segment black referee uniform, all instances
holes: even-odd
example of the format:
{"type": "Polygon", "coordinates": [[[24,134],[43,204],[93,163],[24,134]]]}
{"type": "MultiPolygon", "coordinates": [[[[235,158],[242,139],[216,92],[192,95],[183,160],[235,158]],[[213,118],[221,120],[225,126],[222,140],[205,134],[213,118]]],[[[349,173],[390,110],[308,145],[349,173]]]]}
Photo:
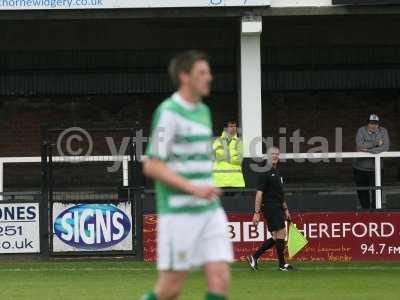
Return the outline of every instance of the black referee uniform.
{"type": "MultiPolygon", "coordinates": [[[[268,171],[260,175],[257,188],[258,191],[262,192],[262,197],[261,210],[266,220],[269,232],[275,232],[286,228],[286,216],[284,206],[283,178],[276,167],[271,167],[268,171]]],[[[258,270],[258,260],[265,251],[275,246],[279,263],[279,269],[282,271],[289,271],[294,270],[292,266],[286,263],[284,254],[285,246],[285,240],[283,239],[270,237],[270,239],[264,241],[264,242],[254,254],[247,257],[248,262],[253,270],[258,270]]]]}
{"type": "Polygon", "coordinates": [[[285,228],[285,220],[286,222],[285,212],[283,208],[284,197],[283,186],[283,178],[277,169],[272,167],[269,171],[262,174],[259,178],[257,190],[263,192],[262,206],[261,209],[264,216],[267,222],[268,227],[268,231],[273,232],[285,228]]]}

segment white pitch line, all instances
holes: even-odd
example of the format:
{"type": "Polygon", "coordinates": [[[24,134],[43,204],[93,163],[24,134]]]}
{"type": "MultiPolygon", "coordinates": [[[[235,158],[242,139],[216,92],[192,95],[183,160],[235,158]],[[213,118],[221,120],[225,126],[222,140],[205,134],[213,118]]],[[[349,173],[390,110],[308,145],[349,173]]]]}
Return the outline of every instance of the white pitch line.
{"type": "Polygon", "coordinates": [[[79,272],[80,270],[84,272],[89,272],[108,271],[154,271],[157,269],[151,268],[55,268],[25,268],[5,269],[1,269],[0,267],[0,272],[42,272],[46,271],[65,272],[79,272]]]}
{"type": "Polygon", "coordinates": [[[367,270],[365,271],[378,270],[386,271],[391,270],[400,270],[400,265],[398,266],[393,266],[389,267],[381,266],[360,266],[336,267],[332,267],[326,266],[328,267],[304,267],[300,266],[299,269],[301,272],[302,270],[309,271],[344,271],[348,270],[351,271],[355,270],[358,271],[362,271],[367,270]]]}
{"type": "MultiPolygon", "coordinates": [[[[112,267],[110,268],[18,268],[0,269],[0,273],[3,272],[97,272],[118,271],[141,272],[156,271],[156,268],[122,268],[112,267]]],[[[389,267],[381,266],[357,266],[331,267],[327,266],[325,267],[321,266],[311,267],[305,266],[301,266],[297,269],[299,272],[304,271],[370,271],[374,270],[379,271],[400,271],[400,265],[398,266],[393,266],[389,267]]],[[[242,272],[244,271],[249,272],[249,268],[233,268],[233,273],[238,272],[242,272]]],[[[266,271],[274,271],[274,268],[271,266],[265,266],[263,269],[266,271]]]]}

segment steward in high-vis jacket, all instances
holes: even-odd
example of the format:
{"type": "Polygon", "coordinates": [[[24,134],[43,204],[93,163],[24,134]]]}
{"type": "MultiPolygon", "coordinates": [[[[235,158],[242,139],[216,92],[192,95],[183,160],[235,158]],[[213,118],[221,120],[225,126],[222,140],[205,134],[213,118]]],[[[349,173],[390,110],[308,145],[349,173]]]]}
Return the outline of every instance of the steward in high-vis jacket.
{"type": "Polygon", "coordinates": [[[245,184],[242,172],[243,150],[243,144],[237,133],[237,126],[235,121],[229,121],[221,136],[214,141],[213,148],[215,159],[213,170],[214,182],[217,187],[245,187],[245,184]]]}

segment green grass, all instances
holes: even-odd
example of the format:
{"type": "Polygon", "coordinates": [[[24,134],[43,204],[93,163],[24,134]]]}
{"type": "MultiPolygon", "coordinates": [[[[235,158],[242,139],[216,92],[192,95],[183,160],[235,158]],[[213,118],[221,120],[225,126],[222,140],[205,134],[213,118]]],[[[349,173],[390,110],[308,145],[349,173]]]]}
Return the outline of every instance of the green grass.
{"type": "MultiPolygon", "coordinates": [[[[383,300],[400,299],[400,263],[337,263],[333,264],[301,263],[296,264],[298,271],[291,273],[276,272],[276,265],[271,263],[263,264],[260,272],[250,272],[245,264],[237,263],[232,268],[233,279],[229,300],[262,300],[267,299],[280,300],[297,299],[302,300],[365,299],[383,300]]],[[[151,290],[157,274],[153,264],[145,263],[116,261],[98,262],[64,262],[0,262],[0,300],[7,300],[118,300],[137,300],[143,292],[151,290]]],[[[193,272],[185,283],[184,291],[180,299],[185,300],[203,299],[205,285],[201,272],[193,272]]]]}

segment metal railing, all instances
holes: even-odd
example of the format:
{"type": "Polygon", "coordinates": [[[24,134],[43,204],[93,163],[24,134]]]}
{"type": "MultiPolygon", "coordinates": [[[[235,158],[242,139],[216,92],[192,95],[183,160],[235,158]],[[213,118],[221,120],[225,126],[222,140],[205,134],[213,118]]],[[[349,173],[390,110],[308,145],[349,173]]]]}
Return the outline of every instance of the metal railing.
{"type": "MultiPolygon", "coordinates": [[[[400,152],[393,152],[384,152],[377,154],[372,154],[365,152],[339,152],[317,153],[281,153],[281,160],[298,160],[302,159],[309,160],[336,159],[339,163],[342,159],[359,158],[373,158],[375,162],[376,209],[382,209],[382,195],[381,184],[382,180],[381,167],[381,158],[400,158],[400,152]]],[[[129,186],[129,180],[128,163],[131,158],[127,155],[123,156],[57,156],[53,157],[53,163],[91,162],[122,161],[122,186],[129,186]]],[[[41,159],[38,155],[38,157],[0,157],[0,200],[2,200],[3,184],[4,178],[3,173],[5,164],[26,163],[40,163],[41,159]]]]}
{"type": "MultiPolygon", "coordinates": [[[[129,181],[128,162],[131,158],[127,155],[123,156],[56,156],[52,158],[52,163],[64,163],[87,162],[109,162],[122,161],[122,186],[129,186],[129,181]]],[[[3,200],[4,182],[4,164],[27,163],[33,163],[40,164],[41,160],[41,157],[0,157],[0,201],[3,200]]]]}
{"type": "Polygon", "coordinates": [[[287,153],[281,155],[282,159],[290,160],[301,159],[336,159],[361,158],[373,158],[375,162],[375,183],[376,191],[375,189],[376,197],[376,209],[382,209],[382,193],[381,186],[382,182],[381,161],[382,158],[393,158],[400,157],[400,152],[390,151],[392,152],[384,152],[377,154],[373,154],[365,152],[339,152],[317,153],[295,153],[291,154],[287,153]]]}

